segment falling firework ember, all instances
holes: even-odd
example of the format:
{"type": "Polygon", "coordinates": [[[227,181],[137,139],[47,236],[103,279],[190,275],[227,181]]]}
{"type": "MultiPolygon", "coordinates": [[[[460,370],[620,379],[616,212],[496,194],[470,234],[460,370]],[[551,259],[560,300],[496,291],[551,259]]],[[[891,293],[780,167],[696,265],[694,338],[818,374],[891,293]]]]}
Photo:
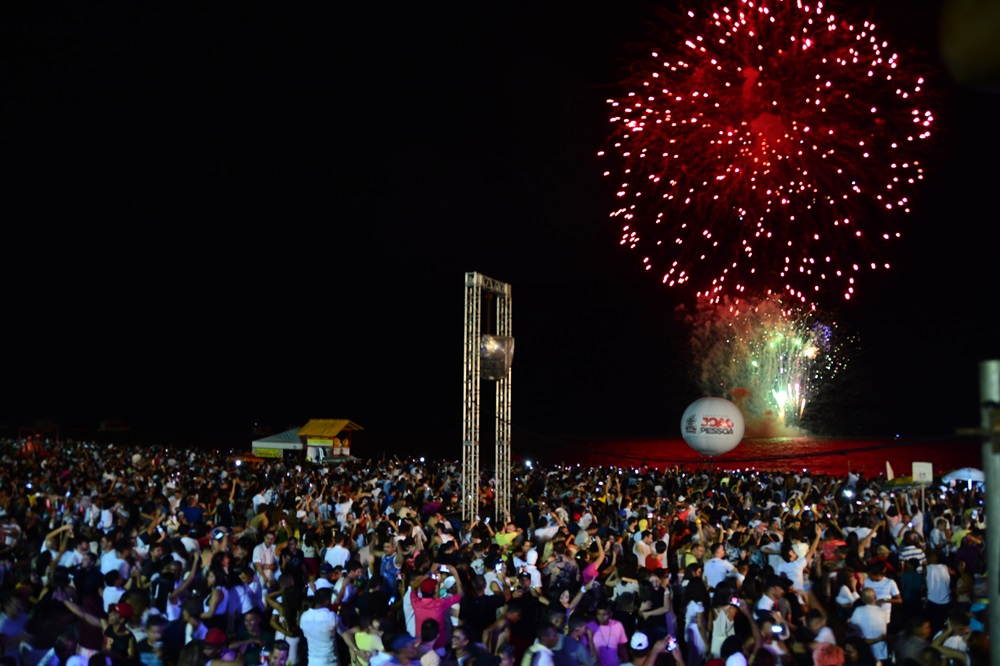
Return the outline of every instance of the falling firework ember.
{"type": "Polygon", "coordinates": [[[772,293],[809,308],[828,290],[850,300],[864,271],[888,268],[886,244],[900,238],[901,218],[911,210],[913,192],[925,175],[920,148],[927,143],[935,116],[925,105],[924,77],[909,70],[869,21],[840,18],[826,11],[823,4],[776,0],[740,0],[712,10],[707,3],[666,18],[669,29],[630,67],[620,96],[610,100],[612,128],[605,174],[618,180],[618,205],[611,215],[623,222],[621,244],[640,254],[645,270],[655,271],[668,286],[688,285],[699,297],[719,302],[724,295],[742,298],[772,293]]]}

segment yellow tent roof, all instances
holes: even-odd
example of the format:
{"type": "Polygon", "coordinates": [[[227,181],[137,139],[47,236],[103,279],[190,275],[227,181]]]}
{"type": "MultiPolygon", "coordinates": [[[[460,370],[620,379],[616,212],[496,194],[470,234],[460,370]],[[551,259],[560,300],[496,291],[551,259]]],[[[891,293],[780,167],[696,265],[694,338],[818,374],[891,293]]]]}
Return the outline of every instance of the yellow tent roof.
{"type": "Polygon", "coordinates": [[[298,432],[299,436],[328,437],[333,438],[343,431],[363,430],[361,426],[347,419],[310,419],[298,432]]]}

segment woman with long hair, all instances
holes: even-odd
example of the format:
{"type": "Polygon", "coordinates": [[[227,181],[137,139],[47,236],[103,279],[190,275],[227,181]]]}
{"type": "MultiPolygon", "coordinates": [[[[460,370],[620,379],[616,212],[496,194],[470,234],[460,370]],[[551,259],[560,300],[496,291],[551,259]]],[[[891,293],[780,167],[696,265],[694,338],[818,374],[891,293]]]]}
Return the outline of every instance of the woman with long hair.
{"type": "Polygon", "coordinates": [[[849,530],[845,539],[847,546],[847,555],[845,561],[845,566],[850,566],[857,571],[862,571],[866,568],[866,564],[870,558],[870,550],[872,541],[879,531],[886,523],[882,520],[878,520],[871,528],[864,538],[860,538],[856,529],[849,530]]]}
{"type": "Polygon", "coordinates": [[[318,554],[320,550],[317,533],[315,527],[307,526],[301,533],[301,548],[304,564],[311,580],[315,580],[318,574],[319,562],[318,554]]]}
{"type": "Polygon", "coordinates": [[[760,565],[752,562],[748,567],[743,580],[739,587],[739,596],[752,605],[762,595],[761,584],[761,573],[762,569],[760,565]]]}
{"type": "Polygon", "coordinates": [[[289,645],[288,666],[294,666],[298,663],[299,647],[302,635],[299,625],[299,617],[301,613],[303,604],[303,592],[294,585],[290,577],[282,577],[279,581],[279,589],[266,595],[265,600],[268,606],[274,611],[270,621],[270,626],[275,632],[275,640],[285,640],[289,645]]]}
{"type": "Polygon", "coordinates": [[[836,592],[835,601],[840,620],[846,621],[853,612],[860,599],[861,584],[854,568],[845,566],[838,571],[833,587],[836,592]]]}
{"type": "Polygon", "coordinates": [[[726,584],[721,584],[713,592],[711,608],[708,621],[711,628],[710,635],[710,644],[709,651],[712,657],[721,657],[723,644],[726,639],[736,634],[735,622],[742,602],[738,596],[734,588],[726,584]]]}
{"type": "Polygon", "coordinates": [[[202,608],[201,619],[209,629],[216,628],[229,633],[229,591],[227,587],[228,580],[225,572],[220,566],[210,566],[206,575],[207,593],[202,602],[202,608]]]}
{"type": "Polygon", "coordinates": [[[685,659],[687,666],[701,666],[705,659],[709,648],[709,638],[708,611],[711,604],[710,595],[703,577],[687,578],[683,593],[684,603],[684,637],[686,645],[685,659]]]}
{"type": "Polygon", "coordinates": [[[586,592],[585,586],[575,586],[571,587],[554,588],[548,595],[539,600],[551,609],[559,610],[563,616],[564,626],[568,625],[569,618],[577,609],[586,592]]]}

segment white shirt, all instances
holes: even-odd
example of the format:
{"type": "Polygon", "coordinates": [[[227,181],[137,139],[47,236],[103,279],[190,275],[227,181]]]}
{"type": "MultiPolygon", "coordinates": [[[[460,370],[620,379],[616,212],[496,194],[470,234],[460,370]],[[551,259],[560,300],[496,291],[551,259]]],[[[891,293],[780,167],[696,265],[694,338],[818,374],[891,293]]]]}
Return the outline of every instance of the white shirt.
{"type": "Polygon", "coordinates": [[[188,535],[183,535],[180,539],[189,555],[196,555],[201,553],[201,547],[197,540],[188,535]]]}
{"type": "Polygon", "coordinates": [[[102,591],[103,606],[106,614],[110,606],[117,603],[124,594],[126,589],[122,588],[118,588],[106,585],[102,591]]]}
{"type": "Polygon", "coordinates": [[[339,664],[335,638],[336,634],[343,631],[339,616],[328,608],[312,608],[302,613],[299,620],[299,626],[307,642],[308,648],[307,666],[329,666],[339,664]]]}
{"type": "Polygon", "coordinates": [[[926,568],[925,574],[927,590],[927,602],[939,605],[947,605],[951,603],[951,596],[950,592],[951,578],[947,565],[938,563],[939,564],[928,564],[926,568]]]}
{"type": "Polygon", "coordinates": [[[485,584],[486,584],[485,595],[491,596],[495,594],[494,590],[492,588],[492,583],[496,583],[498,587],[502,590],[506,587],[503,581],[499,577],[495,571],[490,570],[485,572],[484,576],[485,584]]]}
{"type": "Polygon", "coordinates": [[[806,591],[805,584],[804,570],[807,564],[807,559],[798,558],[789,562],[782,560],[780,565],[774,568],[775,573],[778,575],[784,574],[792,583],[794,589],[805,592],[806,591]]]}
{"type": "Polygon", "coordinates": [[[348,499],[344,502],[335,504],[334,512],[338,522],[341,527],[345,526],[347,514],[351,511],[353,504],[353,500],[348,499]]]}
{"type": "Polygon", "coordinates": [[[358,587],[355,584],[348,582],[346,575],[342,575],[332,586],[334,591],[334,599],[339,594],[342,588],[347,584],[347,589],[344,590],[341,600],[341,604],[348,604],[357,594],[358,587]]]}
{"type": "Polygon", "coordinates": [[[827,626],[823,626],[820,630],[814,640],[816,642],[828,643],[835,645],[837,644],[835,635],[832,629],[827,626]]]}
{"type": "Polygon", "coordinates": [[[704,575],[708,588],[715,588],[728,576],[731,571],[735,570],[735,566],[729,560],[724,558],[713,557],[704,563],[704,575]]]}
{"type": "Polygon", "coordinates": [[[339,544],[335,544],[335,545],[327,549],[324,560],[334,567],[339,566],[343,567],[350,558],[350,550],[339,544]]]}
{"type": "Polygon", "coordinates": [[[770,597],[765,594],[760,597],[755,605],[755,615],[760,616],[767,614],[769,615],[776,607],[775,601],[770,597]]]}
{"type": "Polygon", "coordinates": [[[531,587],[541,590],[543,585],[541,573],[535,565],[525,565],[525,572],[531,575],[531,587]]]}
{"type": "Polygon", "coordinates": [[[781,554],[781,542],[773,542],[766,543],[759,548],[759,552],[765,556],[769,565],[776,570],[779,565],[784,562],[784,560],[781,554]]]}
{"type": "Polygon", "coordinates": [[[333,583],[327,578],[323,577],[319,577],[313,582],[313,586],[307,586],[307,597],[314,596],[316,591],[325,588],[335,589],[333,583]],[[313,587],[315,587],[315,591],[314,591],[313,587]]]}
{"type": "Polygon", "coordinates": [[[931,530],[929,537],[929,543],[933,549],[943,549],[948,547],[948,541],[945,532],[936,527],[931,530]]]}
{"type": "Polygon", "coordinates": [[[58,565],[70,568],[81,565],[84,556],[75,548],[72,549],[65,551],[59,559],[58,565]]]}
{"type": "Polygon", "coordinates": [[[554,666],[554,662],[553,653],[551,649],[543,645],[536,639],[534,643],[526,651],[521,662],[521,666],[554,666]],[[534,658],[537,653],[537,660],[534,658]]]}
{"type": "Polygon", "coordinates": [[[696,649],[698,654],[703,656],[707,654],[708,648],[701,633],[698,629],[698,615],[705,612],[704,606],[701,602],[695,601],[690,601],[685,610],[685,637],[688,642],[690,648],[696,649]]]}
{"type": "Polygon", "coordinates": [[[559,533],[560,527],[558,524],[552,524],[547,527],[535,528],[532,534],[532,540],[540,546],[555,537],[559,533]]]}
{"type": "Polygon", "coordinates": [[[710,636],[710,652],[712,656],[721,657],[721,647],[726,638],[735,634],[735,626],[733,621],[729,619],[728,608],[725,607],[717,609],[715,618],[712,624],[710,636]]]}
{"type": "Polygon", "coordinates": [[[851,589],[848,585],[842,585],[835,600],[839,605],[846,606],[855,604],[860,598],[860,593],[851,589]]]}
{"type": "Polygon", "coordinates": [[[644,566],[646,558],[651,553],[651,545],[646,542],[644,538],[641,538],[634,543],[633,548],[633,553],[636,557],[640,566],[644,566]]]}
{"type": "Polygon", "coordinates": [[[238,607],[240,615],[242,615],[254,608],[263,610],[259,581],[255,577],[250,584],[240,584],[233,587],[232,592],[234,596],[233,607],[238,607]]]}
{"type": "Polygon", "coordinates": [[[412,636],[416,636],[417,634],[415,618],[415,610],[412,604],[412,596],[407,592],[403,594],[403,608],[404,622],[406,627],[406,631],[412,636]]]}
{"type": "MultiPolygon", "coordinates": [[[[895,579],[885,576],[879,581],[875,581],[868,577],[864,581],[863,587],[875,590],[877,600],[887,600],[901,594],[895,579]]],[[[877,607],[885,613],[887,623],[891,620],[892,603],[885,603],[877,607]]]]}
{"type": "Polygon", "coordinates": [[[266,568],[265,565],[272,564],[276,564],[276,549],[274,544],[268,546],[263,542],[254,547],[251,561],[255,564],[261,564],[264,569],[264,581],[261,583],[268,583],[274,578],[275,570],[266,568]]]}
{"type": "Polygon", "coordinates": [[[121,573],[123,580],[128,580],[130,572],[130,567],[127,561],[119,557],[116,551],[112,550],[104,554],[100,560],[100,571],[102,575],[115,570],[121,573]]]}
{"type": "MultiPolygon", "coordinates": [[[[886,634],[888,625],[888,617],[882,610],[874,605],[867,604],[856,608],[850,618],[849,623],[855,627],[862,637],[870,639],[886,634]]],[[[888,647],[886,641],[882,640],[871,645],[873,653],[876,659],[884,660],[888,659],[888,647]]]]}

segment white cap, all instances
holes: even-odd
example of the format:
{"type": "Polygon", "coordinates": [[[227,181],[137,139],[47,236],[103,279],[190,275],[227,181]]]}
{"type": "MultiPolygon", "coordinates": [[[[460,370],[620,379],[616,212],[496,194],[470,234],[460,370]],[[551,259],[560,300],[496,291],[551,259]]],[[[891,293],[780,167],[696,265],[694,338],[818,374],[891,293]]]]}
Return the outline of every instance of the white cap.
{"type": "Polygon", "coordinates": [[[630,641],[630,647],[634,650],[640,651],[649,648],[649,641],[648,637],[645,633],[637,631],[633,635],[630,641]]]}

